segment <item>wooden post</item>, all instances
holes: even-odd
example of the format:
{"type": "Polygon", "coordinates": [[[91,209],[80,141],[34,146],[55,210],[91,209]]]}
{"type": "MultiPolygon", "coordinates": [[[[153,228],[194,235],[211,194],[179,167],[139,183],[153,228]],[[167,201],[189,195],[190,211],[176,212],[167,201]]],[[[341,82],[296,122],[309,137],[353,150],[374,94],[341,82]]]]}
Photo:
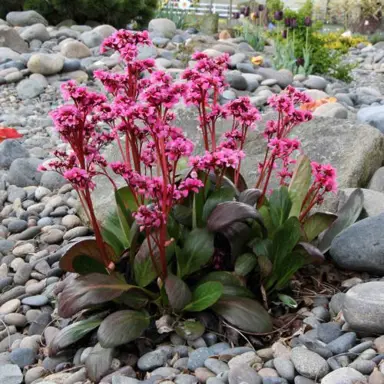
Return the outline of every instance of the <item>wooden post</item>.
{"type": "Polygon", "coordinates": [[[228,21],[230,22],[232,18],[233,1],[234,0],[229,0],[229,6],[228,17],[228,21]]]}

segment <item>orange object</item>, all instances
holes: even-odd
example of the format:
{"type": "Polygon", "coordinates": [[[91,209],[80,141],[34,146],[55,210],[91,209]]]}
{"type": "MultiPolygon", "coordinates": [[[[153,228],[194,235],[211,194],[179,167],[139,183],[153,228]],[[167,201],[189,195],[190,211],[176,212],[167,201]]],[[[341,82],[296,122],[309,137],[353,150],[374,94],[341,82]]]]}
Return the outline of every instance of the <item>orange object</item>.
{"type": "Polygon", "coordinates": [[[316,110],[319,107],[324,104],[330,103],[334,103],[338,100],[336,98],[332,97],[327,97],[329,98],[325,98],[317,100],[307,103],[302,104],[300,107],[301,110],[312,111],[312,112],[316,110]]]}
{"type": "Polygon", "coordinates": [[[255,65],[262,65],[264,61],[263,57],[261,56],[255,56],[257,57],[252,57],[251,62],[255,65]]]}
{"type": "Polygon", "coordinates": [[[23,135],[21,134],[14,128],[0,127],[0,142],[1,142],[7,139],[15,139],[23,137],[23,135]]]}

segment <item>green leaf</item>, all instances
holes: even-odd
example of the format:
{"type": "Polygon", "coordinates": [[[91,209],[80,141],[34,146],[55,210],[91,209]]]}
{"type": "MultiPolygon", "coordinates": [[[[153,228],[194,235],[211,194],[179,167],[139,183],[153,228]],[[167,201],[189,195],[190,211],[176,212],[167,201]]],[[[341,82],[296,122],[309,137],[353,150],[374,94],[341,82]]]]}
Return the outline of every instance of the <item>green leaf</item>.
{"type": "Polygon", "coordinates": [[[52,356],[56,355],[58,352],[73,344],[82,338],[101,324],[102,320],[103,319],[94,317],[92,318],[76,322],[60,330],[53,338],[48,346],[49,350],[49,355],[52,356]]]}
{"type": "Polygon", "coordinates": [[[269,200],[269,207],[271,219],[274,226],[278,227],[286,221],[289,217],[292,205],[288,190],[287,188],[283,186],[278,189],[274,190],[269,200]]]}
{"type": "Polygon", "coordinates": [[[202,278],[199,281],[200,284],[205,282],[212,281],[220,282],[222,285],[227,286],[241,286],[241,283],[238,277],[229,272],[223,271],[214,271],[216,272],[211,272],[206,275],[202,278]]]}
{"type": "Polygon", "coordinates": [[[89,275],[78,277],[67,282],[63,290],[58,297],[58,313],[60,317],[68,318],[79,312],[80,310],[92,307],[112,300],[118,297],[124,292],[136,287],[135,286],[126,284],[116,277],[111,275],[106,275],[94,273],[89,275]]]}
{"type": "Polygon", "coordinates": [[[192,298],[192,294],[187,284],[183,280],[176,276],[172,274],[168,274],[165,280],[164,284],[169,303],[172,308],[176,310],[181,310],[191,302],[192,298]]]}
{"type": "Polygon", "coordinates": [[[202,311],[212,306],[221,296],[223,292],[223,285],[218,282],[208,282],[198,286],[193,292],[192,297],[192,301],[183,309],[186,311],[193,312],[197,312],[202,311]]]}
{"type": "Polygon", "coordinates": [[[191,207],[178,204],[174,206],[172,210],[172,214],[175,220],[179,223],[190,228],[191,226],[192,228],[192,209],[191,207]]]}
{"type": "Polygon", "coordinates": [[[235,195],[235,190],[228,188],[222,188],[218,190],[217,190],[210,194],[206,201],[204,205],[203,210],[202,218],[203,222],[206,222],[209,216],[213,210],[219,203],[222,203],[228,201],[232,201],[235,195]]]}
{"type": "MultiPolygon", "coordinates": [[[[157,270],[161,270],[160,253],[158,247],[152,237],[149,237],[151,247],[153,254],[153,259],[156,261],[157,269],[154,265],[150,254],[150,250],[148,242],[148,237],[144,240],[135,256],[134,263],[134,274],[136,283],[141,287],[145,287],[151,283],[158,275],[157,270]]],[[[167,262],[168,263],[172,257],[174,252],[174,246],[171,245],[166,248],[166,252],[167,262]]]]}
{"type": "Polygon", "coordinates": [[[197,271],[203,266],[209,262],[214,252],[213,235],[204,229],[196,228],[189,233],[184,245],[178,256],[178,269],[181,278],[197,271]]]}
{"type": "Polygon", "coordinates": [[[134,288],[133,288],[127,292],[123,292],[123,294],[116,299],[115,298],[115,302],[123,304],[129,307],[130,308],[137,310],[145,308],[153,298],[149,297],[142,289],[134,288]]]}
{"type": "Polygon", "coordinates": [[[260,225],[262,229],[266,232],[266,230],[261,216],[259,212],[253,207],[247,204],[234,201],[219,203],[209,216],[207,223],[207,227],[209,231],[214,232],[218,232],[229,226],[231,224],[237,222],[241,222],[245,221],[249,219],[256,220],[260,225]]]}
{"type": "Polygon", "coordinates": [[[196,320],[187,320],[180,323],[175,327],[175,331],[177,335],[188,341],[193,341],[197,339],[203,335],[205,331],[205,329],[204,325],[200,322],[196,320]]]}
{"type": "Polygon", "coordinates": [[[104,319],[99,328],[97,334],[100,345],[104,348],[111,348],[128,343],[139,338],[149,326],[150,322],[150,316],[145,312],[129,310],[123,310],[121,311],[115,312],[104,319]]]}
{"type": "MultiPolygon", "coordinates": [[[[60,268],[68,272],[80,272],[75,269],[74,264],[74,260],[80,256],[86,256],[93,259],[98,263],[104,265],[103,259],[100,250],[99,246],[94,238],[88,238],[86,239],[69,243],[65,250],[63,255],[60,260],[59,264],[60,268]]],[[[113,249],[109,245],[105,243],[105,247],[109,260],[117,262],[117,258],[113,249]]],[[[81,261],[79,264],[81,265],[81,261]]]]}
{"type": "Polygon", "coordinates": [[[260,256],[264,256],[270,259],[272,259],[273,249],[273,244],[272,240],[268,239],[263,239],[257,238],[252,241],[250,245],[252,246],[253,251],[258,257],[260,256]]]}
{"type": "Polygon", "coordinates": [[[302,204],[311,184],[311,166],[310,159],[305,155],[301,155],[298,159],[295,168],[288,190],[292,202],[292,206],[290,211],[289,216],[294,216],[299,217],[301,210],[302,204]]]}
{"type": "Polygon", "coordinates": [[[363,208],[364,198],[363,193],[361,189],[356,189],[350,196],[338,213],[338,217],[329,228],[325,233],[323,237],[318,246],[319,250],[324,253],[328,251],[334,238],[345,229],[354,223],[358,218],[363,208]]]}
{"type": "Polygon", "coordinates": [[[302,229],[304,233],[304,237],[307,242],[311,242],[321,233],[329,227],[339,216],[327,213],[317,212],[307,218],[304,223],[302,229]]]}
{"type": "Polygon", "coordinates": [[[280,293],[277,295],[279,299],[282,303],[290,308],[294,308],[294,309],[298,307],[298,303],[290,296],[283,294],[280,293]]]}
{"type": "Polygon", "coordinates": [[[254,298],[255,296],[250,290],[242,286],[224,285],[223,288],[223,295],[228,296],[236,296],[243,297],[254,298]]]}
{"type": "Polygon", "coordinates": [[[100,262],[89,256],[85,255],[79,255],[74,258],[72,263],[73,265],[74,270],[81,275],[87,275],[91,273],[94,273],[107,274],[107,272],[105,266],[100,262]]]}
{"type": "Polygon", "coordinates": [[[129,240],[130,232],[130,228],[134,220],[132,216],[132,213],[137,210],[138,206],[132,193],[130,187],[126,186],[119,189],[115,192],[115,198],[117,206],[117,212],[123,232],[125,233],[125,237],[129,240]]]}
{"type": "Polygon", "coordinates": [[[246,253],[238,257],[235,263],[235,273],[241,276],[245,276],[251,272],[256,266],[257,264],[257,260],[256,256],[252,253],[246,253]]]}
{"type": "Polygon", "coordinates": [[[274,233],[277,228],[273,223],[271,218],[271,214],[268,206],[267,205],[263,205],[258,209],[262,217],[263,222],[265,227],[266,227],[268,234],[269,237],[273,237],[274,233]]]}
{"type": "Polygon", "coordinates": [[[116,255],[120,255],[130,246],[130,242],[127,238],[121,226],[119,218],[117,213],[112,213],[107,219],[105,223],[102,228],[102,236],[105,242],[109,244],[114,250],[116,255]]]}
{"type": "Polygon", "coordinates": [[[217,314],[221,316],[227,321],[236,327],[246,332],[261,333],[270,332],[272,329],[272,323],[269,315],[262,305],[256,301],[248,298],[241,297],[223,296],[212,308],[217,314]]]}

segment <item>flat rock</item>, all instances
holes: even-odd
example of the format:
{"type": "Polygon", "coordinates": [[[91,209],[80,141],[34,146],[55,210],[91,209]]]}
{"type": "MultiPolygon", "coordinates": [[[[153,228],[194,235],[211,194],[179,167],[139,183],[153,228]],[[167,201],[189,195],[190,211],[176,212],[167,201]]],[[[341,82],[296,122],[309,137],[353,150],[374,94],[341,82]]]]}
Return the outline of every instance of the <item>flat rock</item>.
{"type": "Polygon", "coordinates": [[[23,379],[23,375],[20,369],[17,365],[11,364],[3,364],[1,365],[0,366],[0,382],[3,384],[18,384],[22,383],[23,379]]]}
{"type": "Polygon", "coordinates": [[[325,376],[329,371],[329,367],[325,359],[316,353],[312,352],[305,348],[301,347],[297,347],[292,349],[291,359],[297,371],[303,376],[312,379],[319,379],[325,376]]]}
{"type": "Polygon", "coordinates": [[[47,20],[41,15],[38,12],[31,10],[27,11],[21,11],[9,12],[6,16],[6,21],[10,24],[14,26],[29,26],[34,24],[41,23],[47,26],[48,24],[47,20]]]}
{"type": "Polygon", "coordinates": [[[6,25],[0,25],[0,47],[5,47],[9,48],[18,53],[24,53],[28,52],[28,45],[20,36],[15,29],[10,27],[6,25]]]}
{"type": "Polygon", "coordinates": [[[21,32],[20,36],[25,40],[30,42],[35,39],[39,40],[43,42],[49,40],[50,36],[44,24],[40,23],[37,23],[26,28],[21,32]]]}
{"type": "Polygon", "coordinates": [[[17,86],[16,88],[17,92],[19,98],[23,100],[27,99],[31,99],[36,97],[43,93],[45,88],[44,87],[41,83],[35,80],[31,79],[25,79],[21,81],[20,81],[17,86]]]}
{"type": "Polygon", "coordinates": [[[338,103],[326,103],[316,108],[316,109],[313,114],[313,116],[321,117],[325,117],[343,119],[347,119],[348,115],[348,110],[342,105],[338,103]]]}
{"type": "MultiPolygon", "coordinates": [[[[363,210],[360,218],[376,216],[380,214],[384,213],[384,193],[383,193],[369,189],[361,188],[364,196],[363,210]]],[[[349,197],[356,189],[354,188],[347,188],[342,190],[339,196],[339,208],[344,204],[349,197]]]]}
{"type": "Polygon", "coordinates": [[[24,158],[29,157],[29,152],[18,140],[8,139],[0,143],[0,168],[9,168],[13,161],[18,158],[24,158]]]}
{"type": "Polygon", "coordinates": [[[384,213],[377,216],[367,218],[354,224],[336,236],[331,245],[330,254],[332,258],[340,267],[351,270],[370,272],[376,275],[384,276],[384,240],[383,236],[384,220],[384,213]]]}
{"type": "Polygon", "coordinates": [[[384,134],[384,105],[379,105],[381,106],[372,106],[360,109],[357,114],[357,119],[362,122],[367,123],[375,127],[384,134]]]}
{"type": "Polygon", "coordinates": [[[325,376],[321,381],[321,384],[355,384],[357,383],[366,384],[367,382],[364,376],[359,372],[352,368],[344,367],[346,368],[341,368],[334,371],[325,376]]]}
{"type": "Polygon", "coordinates": [[[371,191],[372,190],[384,193],[384,167],[381,167],[375,172],[370,181],[368,187],[371,191]]]}
{"type": "Polygon", "coordinates": [[[229,372],[228,377],[229,384],[239,384],[243,383],[262,384],[262,378],[257,373],[254,369],[246,365],[242,366],[237,366],[233,368],[231,368],[229,372]]]}
{"type": "Polygon", "coordinates": [[[346,294],[343,307],[343,314],[351,329],[373,333],[384,334],[384,325],[382,320],[384,317],[384,281],[377,281],[375,282],[369,282],[357,285],[351,288],[346,294]]]}

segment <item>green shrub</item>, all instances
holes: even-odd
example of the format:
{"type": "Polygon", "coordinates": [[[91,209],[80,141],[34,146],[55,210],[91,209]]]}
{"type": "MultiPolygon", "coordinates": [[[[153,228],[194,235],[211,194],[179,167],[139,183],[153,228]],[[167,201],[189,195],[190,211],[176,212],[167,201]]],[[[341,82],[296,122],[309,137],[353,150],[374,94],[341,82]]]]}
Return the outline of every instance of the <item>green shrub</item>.
{"type": "Polygon", "coordinates": [[[24,6],[25,10],[34,9],[48,19],[51,23],[55,24],[65,19],[72,19],[79,23],[83,23],[88,20],[92,20],[104,23],[110,24],[116,27],[124,27],[133,20],[137,21],[139,25],[146,25],[153,15],[157,4],[156,0],[60,0],[26,0],[24,6]]]}

